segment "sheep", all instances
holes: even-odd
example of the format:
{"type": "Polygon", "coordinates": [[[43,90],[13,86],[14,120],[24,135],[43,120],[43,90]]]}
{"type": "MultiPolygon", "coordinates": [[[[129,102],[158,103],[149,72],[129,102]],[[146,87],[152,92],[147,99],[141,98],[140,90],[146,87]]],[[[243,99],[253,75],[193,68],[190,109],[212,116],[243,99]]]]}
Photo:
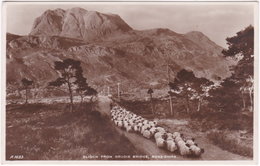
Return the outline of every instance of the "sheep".
{"type": "Polygon", "coordinates": [[[157,124],[157,122],[153,121],[149,121],[148,125],[149,124],[151,126],[156,126],[157,124]]]}
{"type": "Polygon", "coordinates": [[[166,142],[163,138],[156,138],[158,139],[154,139],[156,140],[156,144],[159,148],[163,148],[165,146],[166,142]]]}
{"type": "Polygon", "coordinates": [[[134,125],[134,131],[137,132],[139,131],[139,126],[138,125],[134,125]]]}
{"type": "Polygon", "coordinates": [[[133,131],[132,130],[132,126],[128,125],[126,127],[126,131],[129,132],[133,131]]]}
{"type": "Polygon", "coordinates": [[[191,139],[186,140],[186,144],[188,144],[190,146],[195,144],[194,140],[195,142],[195,139],[193,138],[191,139]]]}
{"type": "Polygon", "coordinates": [[[144,130],[143,132],[143,136],[146,138],[150,139],[152,135],[150,131],[148,130],[144,130]]]}
{"type": "Polygon", "coordinates": [[[178,132],[174,132],[173,134],[173,138],[180,137],[181,137],[181,134],[178,132]]]}
{"type": "Polygon", "coordinates": [[[203,152],[204,154],[204,149],[203,148],[199,148],[199,147],[195,145],[191,145],[190,147],[192,154],[193,155],[197,157],[199,157],[203,152]]]}
{"type": "Polygon", "coordinates": [[[123,122],[123,126],[125,129],[128,125],[129,126],[128,122],[124,120],[123,122]]]}
{"type": "Polygon", "coordinates": [[[143,123],[145,125],[149,124],[148,123],[148,120],[144,120],[143,123]]]}
{"type": "Polygon", "coordinates": [[[116,106],[111,109],[111,121],[113,121],[118,127],[123,128],[128,132],[134,131],[135,132],[140,132],[145,138],[149,139],[154,136],[156,144],[159,148],[163,148],[165,147],[168,151],[173,152],[174,152],[179,149],[180,154],[183,155],[190,156],[188,155],[200,156],[204,151],[204,149],[197,146],[193,139],[194,138],[185,140],[183,137],[183,135],[178,132],[170,133],[171,132],[166,132],[166,130],[162,127],[157,126],[157,122],[155,121],[150,121],[140,116],[128,111],[125,109],[118,106],[116,106]]]}
{"type": "Polygon", "coordinates": [[[185,145],[185,142],[182,140],[177,141],[175,140],[178,147],[185,145]]]}
{"type": "Polygon", "coordinates": [[[179,149],[181,155],[183,156],[187,156],[191,155],[192,152],[190,148],[186,146],[181,146],[179,149]]]}
{"type": "Polygon", "coordinates": [[[141,128],[141,134],[143,134],[143,132],[147,129],[151,127],[148,125],[143,125],[141,128]]]}
{"type": "Polygon", "coordinates": [[[139,124],[138,122],[138,126],[141,127],[144,125],[140,122],[139,124]]]}
{"type": "Polygon", "coordinates": [[[117,121],[117,126],[121,128],[123,127],[123,122],[121,121],[117,121]]]}
{"type": "Polygon", "coordinates": [[[157,127],[157,130],[160,132],[165,132],[165,129],[161,127],[157,127]]]}
{"type": "Polygon", "coordinates": [[[129,122],[129,123],[132,127],[135,123],[135,120],[134,119],[130,119],[129,122]]]}
{"type": "Polygon", "coordinates": [[[155,139],[159,138],[163,138],[162,137],[164,133],[162,132],[156,132],[154,136],[155,139]]]}
{"type": "Polygon", "coordinates": [[[167,139],[169,139],[167,138],[173,139],[173,134],[171,133],[166,133],[167,139]]]}
{"type": "Polygon", "coordinates": [[[156,132],[157,131],[155,127],[151,127],[149,131],[151,132],[151,135],[154,135],[156,132]]]}
{"type": "Polygon", "coordinates": [[[173,152],[177,150],[178,149],[175,143],[172,139],[168,139],[167,141],[166,139],[167,149],[168,150],[171,152],[173,152]]]}
{"type": "Polygon", "coordinates": [[[187,146],[183,140],[181,140],[177,142],[177,144],[179,151],[182,156],[186,155],[187,156],[192,154],[192,153],[191,149],[187,146]]]}
{"type": "Polygon", "coordinates": [[[180,141],[184,141],[183,140],[180,136],[176,137],[174,139],[176,143],[180,141]]]}

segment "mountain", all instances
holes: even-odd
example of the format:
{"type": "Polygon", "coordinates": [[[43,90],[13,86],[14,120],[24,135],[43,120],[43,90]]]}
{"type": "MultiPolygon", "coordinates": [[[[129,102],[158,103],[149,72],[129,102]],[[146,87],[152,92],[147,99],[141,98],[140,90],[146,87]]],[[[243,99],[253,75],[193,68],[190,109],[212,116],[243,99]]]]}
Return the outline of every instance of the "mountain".
{"type": "Polygon", "coordinates": [[[37,81],[37,86],[46,89],[48,82],[55,79],[58,75],[54,68],[54,61],[70,58],[80,60],[84,73],[88,80],[89,84],[93,86],[100,91],[105,87],[110,86],[111,91],[116,93],[117,83],[120,82],[123,91],[135,93],[139,94],[142,89],[146,89],[152,86],[158,89],[166,89],[168,84],[167,77],[167,68],[166,63],[170,64],[171,79],[173,79],[177,72],[183,68],[194,71],[195,75],[199,77],[205,77],[214,81],[225,78],[230,75],[229,67],[231,62],[225,58],[221,53],[222,48],[214,43],[206,36],[199,32],[192,32],[185,34],[180,34],[168,29],[159,28],[139,31],[133,29],[129,26],[117,15],[89,11],[79,8],[65,10],[59,9],[46,11],[41,16],[36,19],[31,32],[28,36],[16,36],[11,34],[7,34],[8,41],[7,46],[7,85],[14,87],[19,85],[21,79],[25,77],[37,81]]]}
{"type": "Polygon", "coordinates": [[[51,35],[68,37],[73,38],[77,38],[89,41],[91,41],[106,37],[112,35],[116,33],[121,33],[126,32],[132,30],[132,28],[120,18],[120,16],[112,14],[104,14],[94,11],[88,11],[84,9],[80,8],[74,8],[66,10],[60,9],[52,10],[48,10],[35,20],[33,27],[29,35],[51,35]]]}
{"type": "Polygon", "coordinates": [[[9,33],[7,33],[6,38],[6,42],[7,44],[11,41],[20,37],[21,37],[21,36],[9,33]]]}
{"type": "Polygon", "coordinates": [[[203,49],[205,49],[213,55],[217,56],[220,55],[223,49],[223,48],[218,45],[214,42],[209,39],[208,37],[201,32],[196,31],[192,31],[187,33],[186,32],[185,37],[187,37],[189,40],[193,41],[193,42],[198,44],[198,45],[203,47],[203,49]]]}

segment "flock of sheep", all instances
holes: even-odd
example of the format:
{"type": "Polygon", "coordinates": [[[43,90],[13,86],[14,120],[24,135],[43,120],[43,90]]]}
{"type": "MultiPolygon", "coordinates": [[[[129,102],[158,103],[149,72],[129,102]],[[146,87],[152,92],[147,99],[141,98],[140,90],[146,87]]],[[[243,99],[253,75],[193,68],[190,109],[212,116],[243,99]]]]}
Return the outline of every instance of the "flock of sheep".
{"type": "Polygon", "coordinates": [[[118,106],[114,106],[111,110],[111,120],[119,127],[126,130],[128,132],[134,132],[139,133],[148,139],[154,138],[157,146],[160,148],[164,148],[171,152],[174,152],[179,151],[180,155],[185,156],[192,156],[199,157],[203,152],[204,154],[204,150],[203,148],[199,148],[197,144],[195,143],[193,138],[191,139],[187,139],[183,138],[183,135],[178,132],[171,133],[166,131],[164,128],[158,126],[156,121],[150,121],[127,110],[118,106]]]}

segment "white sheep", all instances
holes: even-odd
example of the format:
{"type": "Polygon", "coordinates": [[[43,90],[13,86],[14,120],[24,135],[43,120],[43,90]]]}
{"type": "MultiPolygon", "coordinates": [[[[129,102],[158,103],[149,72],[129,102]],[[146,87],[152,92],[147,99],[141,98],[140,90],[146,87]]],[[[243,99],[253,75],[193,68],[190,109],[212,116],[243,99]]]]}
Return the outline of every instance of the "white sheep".
{"type": "Polygon", "coordinates": [[[154,127],[155,126],[157,125],[157,122],[153,121],[149,121],[148,125],[149,123],[149,125],[154,127]]]}
{"type": "Polygon", "coordinates": [[[177,144],[179,141],[183,141],[184,142],[182,138],[179,136],[177,137],[174,138],[174,139],[177,144]]]}
{"type": "Polygon", "coordinates": [[[141,128],[141,133],[142,135],[144,131],[150,127],[150,126],[146,124],[145,126],[144,124],[141,128]]]}
{"type": "Polygon", "coordinates": [[[174,151],[179,150],[180,154],[188,156],[189,155],[200,156],[204,151],[204,149],[198,147],[194,141],[194,138],[185,140],[183,137],[183,135],[178,132],[170,133],[171,132],[166,132],[166,130],[162,127],[157,126],[157,122],[155,121],[150,121],[125,109],[118,106],[116,106],[111,109],[111,121],[113,121],[117,126],[121,128],[125,128],[127,132],[135,131],[136,132],[140,132],[145,138],[149,139],[154,136],[156,144],[159,148],[164,148],[164,147],[171,152],[176,152],[174,151]]]}
{"type": "Polygon", "coordinates": [[[125,128],[129,125],[127,121],[123,120],[123,127],[125,128]]]}
{"type": "Polygon", "coordinates": [[[126,127],[126,131],[129,132],[133,131],[132,130],[132,126],[128,125],[126,127]]]}
{"type": "Polygon", "coordinates": [[[163,138],[161,137],[165,134],[162,132],[156,132],[154,136],[155,139],[159,138],[163,138]]]}
{"type": "Polygon", "coordinates": [[[152,135],[150,131],[148,130],[144,130],[143,132],[143,136],[146,138],[150,139],[152,135]]]}
{"type": "Polygon", "coordinates": [[[194,142],[195,140],[193,137],[192,139],[188,139],[186,140],[186,144],[188,144],[190,146],[194,145],[196,143],[194,142]]]}
{"type": "Polygon", "coordinates": [[[157,130],[160,132],[165,132],[165,129],[161,127],[157,127],[157,130]]]}
{"type": "Polygon", "coordinates": [[[155,139],[156,143],[156,145],[160,148],[161,148],[165,147],[166,141],[164,139],[159,137],[160,138],[155,139]]]}
{"type": "Polygon", "coordinates": [[[144,120],[143,123],[145,125],[149,124],[148,123],[148,120],[144,120]]]}
{"type": "Polygon", "coordinates": [[[177,150],[178,149],[177,146],[173,140],[174,139],[168,139],[167,141],[166,139],[167,149],[171,152],[173,152],[177,150]]]}
{"type": "Polygon", "coordinates": [[[166,133],[167,139],[169,138],[173,139],[173,134],[171,133],[166,133]]]}
{"type": "Polygon", "coordinates": [[[187,146],[183,140],[179,141],[178,140],[177,144],[179,151],[182,156],[187,156],[192,154],[192,153],[191,149],[187,146]]]}
{"type": "Polygon", "coordinates": [[[157,129],[155,127],[151,127],[149,131],[150,131],[152,136],[153,135],[156,133],[157,129]]]}
{"type": "Polygon", "coordinates": [[[117,126],[121,128],[123,127],[123,122],[121,121],[117,121],[117,126]]]}
{"type": "Polygon", "coordinates": [[[199,157],[203,152],[204,154],[204,149],[203,148],[199,148],[199,147],[195,145],[191,145],[190,147],[191,151],[194,156],[199,157]]]}
{"type": "Polygon", "coordinates": [[[173,138],[180,137],[181,137],[181,134],[178,132],[174,132],[173,134],[173,138]]]}
{"type": "Polygon", "coordinates": [[[138,124],[139,127],[142,127],[143,125],[140,121],[138,124]]]}
{"type": "Polygon", "coordinates": [[[134,131],[137,132],[139,131],[139,126],[138,125],[134,125],[134,131]]]}

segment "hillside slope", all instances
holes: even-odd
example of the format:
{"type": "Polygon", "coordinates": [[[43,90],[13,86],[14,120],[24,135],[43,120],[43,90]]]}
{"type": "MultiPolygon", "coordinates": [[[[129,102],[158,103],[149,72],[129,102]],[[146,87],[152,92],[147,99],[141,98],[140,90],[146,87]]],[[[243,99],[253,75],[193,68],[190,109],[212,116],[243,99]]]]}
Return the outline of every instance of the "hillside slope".
{"type": "Polygon", "coordinates": [[[203,77],[213,80],[224,78],[230,75],[229,67],[230,63],[221,53],[222,48],[218,46],[207,37],[201,33],[178,34],[168,29],[153,29],[140,31],[134,30],[125,23],[119,16],[111,14],[104,14],[97,12],[92,12],[79,8],[65,10],[59,9],[46,11],[44,14],[36,19],[31,33],[27,36],[17,36],[7,33],[7,82],[8,86],[17,86],[23,77],[35,80],[40,87],[45,87],[47,83],[57,77],[57,73],[53,68],[54,61],[61,60],[67,58],[73,58],[81,61],[85,76],[87,77],[89,83],[100,91],[106,86],[110,86],[112,91],[116,91],[118,81],[122,84],[124,91],[133,92],[137,92],[148,87],[152,84],[159,88],[163,88],[167,87],[167,80],[166,65],[168,61],[170,63],[172,79],[180,69],[184,68],[193,70],[196,76],[203,77]],[[78,24],[71,23],[74,21],[78,22],[78,24]],[[78,28],[74,29],[76,24],[78,28]]]}

